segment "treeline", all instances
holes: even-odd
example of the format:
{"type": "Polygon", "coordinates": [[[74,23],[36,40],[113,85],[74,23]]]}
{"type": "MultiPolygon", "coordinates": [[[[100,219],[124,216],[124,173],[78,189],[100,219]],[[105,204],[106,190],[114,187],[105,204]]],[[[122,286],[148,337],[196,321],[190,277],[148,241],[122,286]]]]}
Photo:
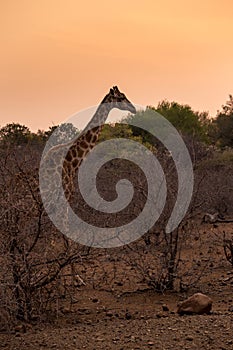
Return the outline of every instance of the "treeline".
{"type": "MultiPolygon", "coordinates": [[[[27,126],[16,123],[10,123],[0,129],[0,141],[2,145],[22,145],[29,144],[38,145],[42,144],[43,145],[56,130],[59,125],[50,127],[47,131],[42,130],[38,130],[37,133],[31,132],[27,126]]],[[[65,123],[60,125],[59,130],[59,134],[56,138],[57,143],[63,143],[67,138],[72,137],[78,132],[78,128],[77,130],[71,123],[65,123]]]]}
{"type": "MultiPolygon", "coordinates": [[[[211,118],[207,112],[196,112],[188,105],[180,104],[176,102],[169,102],[165,100],[159,103],[157,107],[148,106],[146,110],[137,112],[135,115],[130,115],[122,120],[130,124],[140,118],[146,118],[149,123],[153,126],[153,121],[156,116],[157,112],[166,117],[183,136],[190,136],[201,142],[214,145],[220,148],[233,147],[233,98],[231,94],[228,101],[222,107],[215,118],[211,118]]],[[[39,144],[43,145],[57,128],[57,126],[49,127],[47,131],[39,130],[35,133],[30,131],[27,126],[16,123],[10,123],[0,129],[0,141],[1,145],[8,145],[39,144]]],[[[144,143],[154,144],[152,136],[140,129],[128,125],[124,125],[117,123],[113,129],[111,126],[106,125],[101,135],[101,139],[108,139],[112,137],[132,137],[137,138],[144,143]]],[[[56,143],[63,143],[68,139],[75,136],[79,132],[71,123],[65,123],[60,125],[59,132],[56,139],[56,143]]]]}

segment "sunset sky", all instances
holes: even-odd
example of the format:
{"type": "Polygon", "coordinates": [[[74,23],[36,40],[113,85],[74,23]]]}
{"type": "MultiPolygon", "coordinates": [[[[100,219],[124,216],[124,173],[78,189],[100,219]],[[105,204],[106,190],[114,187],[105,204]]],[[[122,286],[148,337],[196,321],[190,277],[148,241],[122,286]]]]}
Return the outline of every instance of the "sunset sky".
{"type": "MultiPolygon", "coordinates": [[[[207,111],[213,116],[233,91],[233,0],[146,0],[142,1],[120,0],[116,1],[104,0],[93,1],[65,0],[0,0],[0,127],[13,121],[27,125],[31,130],[44,129],[63,122],[71,115],[80,110],[99,103],[112,85],[117,85],[134,103],[144,105],[155,105],[164,99],[190,104],[194,110],[207,111]]],[[[81,127],[89,120],[80,120],[81,127]]]]}

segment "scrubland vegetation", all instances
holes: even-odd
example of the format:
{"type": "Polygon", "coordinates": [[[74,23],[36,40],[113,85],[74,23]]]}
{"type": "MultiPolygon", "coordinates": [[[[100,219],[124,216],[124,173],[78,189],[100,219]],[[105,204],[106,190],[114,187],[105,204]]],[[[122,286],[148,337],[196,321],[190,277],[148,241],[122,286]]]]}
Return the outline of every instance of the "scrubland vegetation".
{"type": "MultiPolygon", "coordinates": [[[[152,229],[139,240],[129,245],[109,251],[84,247],[71,241],[60,233],[49,219],[43,207],[38,187],[38,169],[44,145],[56,127],[51,127],[46,131],[31,132],[28,127],[15,123],[9,124],[0,128],[0,215],[1,219],[0,236],[0,329],[7,331],[12,330],[18,321],[37,322],[52,315],[57,318],[63,310],[71,310],[73,305],[77,303],[79,292],[83,290],[103,290],[118,294],[124,291],[136,291],[140,286],[162,293],[169,291],[186,292],[191,288],[201,284],[210,264],[216,264],[212,254],[220,256],[229,268],[233,267],[233,227],[230,223],[233,218],[233,101],[232,96],[213,119],[205,112],[194,112],[191,107],[174,102],[162,101],[156,108],[151,106],[133,116],[129,115],[125,119],[129,124],[135,118],[148,118],[152,123],[157,111],[170,121],[178,130],[187,146],[193,162],[195,180],[193,198],[187,214],[176,230],[169,234],[165,232],[164,228],[175,202],[177,190],[177,177],[174,163],[162,145],[154,137],[135,127],[121,123],[105,126],[100,138],[100,142],[115,137],[131,138],[142,143],[155,153],[162,166],[166,176],[168,191],[167,202],[161,217],[152,229]],[[205,224],[209,228],[224,223],[231,225],[220,229],[209,242],[205,237],[205,224]]],[[[113,184],[121,177],[126,177],[133,182],[135,190],[134,202],[123,213],[105,218],[105,222],[111,227],[129,222],[139,214],[143,207],[147,190],[145,177],[137,166],[119,159],[105,166],[98,179],[100,191],[112,201],[115,194],[113,184]]],[[[80,205],[80,209],[74,205],[74,209],[88,220],[97,225],[99,219],[88,206],[80,205]]],[[[64,133],[74,135],[77,130],[70,124],[63,124],[64,133]]],[[[62,135],[58,143],[64,142],[62,135]]],[[[82,203],[77,192],[78,203],[82,203]]]]}

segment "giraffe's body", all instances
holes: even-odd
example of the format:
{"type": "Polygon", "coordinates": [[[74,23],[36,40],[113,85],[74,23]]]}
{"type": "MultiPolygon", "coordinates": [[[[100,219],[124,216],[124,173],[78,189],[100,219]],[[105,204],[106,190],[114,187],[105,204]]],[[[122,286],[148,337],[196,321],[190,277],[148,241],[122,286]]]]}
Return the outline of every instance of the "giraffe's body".
{"type": "MultiPolygon", "coordinates": [[[[69,202],[74,192],[74,178],[77,170],[86,156],[95,145],[98,140],[101,131],[111,109],[116,108],[123,110],[128,110],[129,112],[136,113],[136,109],[126,97],[116,86],[114,86],[100,104],[91,120],[77,139],[66,144],[54,146],[49,150],[47,155],[44,158],[44,166],[42,166],[44,179],[54,176],[54,182],[56,182],[62,170],[62,184],[66,198],[69,202]]],[[[55,187],[52,184],[52,188],[48,186],[48,188],[43,187],[43,191],[46,195],[47,201],[49,201],[51,194],[55,187]]],[[[47,183],[52,183],[49,180],[47,183]]],[[[46,185],[46,181],[42,181],[44,182],[46,185]]]]}

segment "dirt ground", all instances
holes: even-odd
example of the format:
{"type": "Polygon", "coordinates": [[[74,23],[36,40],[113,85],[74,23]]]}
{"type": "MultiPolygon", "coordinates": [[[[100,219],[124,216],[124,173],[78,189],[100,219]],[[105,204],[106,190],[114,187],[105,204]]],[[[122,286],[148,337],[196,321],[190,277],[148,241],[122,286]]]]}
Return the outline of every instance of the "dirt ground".
{"type": "MultiPolygon", "coordinates": [[[[193,246],[187,243],[183,260],[190,258],[190,252],[198,249],[198,259],[192,261],[197,263],[196,274],[203,262],[207,261],[207,265],[201,279],[187,292],[175,292],[157,293],[135,277],[133,269],[121,259],[121,250],[112,251],[99,250],[89,263],[80,273],[86,284],[78,286],[74,301],[71,306],[58,307],[59,311],[56,315],[52,315],[50,320],[42,318],[30,324],[19,324],[12,333],[0,333],[0,349],[28,350],[55,349],[59,350],[80,349],[129,350],[156,349],[164,350],[193,349],[229,350],[233,348],[233,270],[230,264],[226,260],[219,239],[225,229],[232,233],[233,226],[229,224],[215,227],[206,223],[202,231],[202,237],[194,237],[193,246]],[[213,298],[213,307],[210,315],[203,315],[179,316],[176,311],[178,303],[196,292],[202,292],[213,298]],[[96,281],[90,279],[94,270],[96,281]],[[168,306],[168,311],[163,310],[164,303],[168,306]],[[105,284],[103,276],[110,279],[105,284]],[[112,275],[113,267],[117,270],[112,275]],[[89,268],[89,274],[84,274],[89,268]]],[[[144,258],[149,258],[147,253],[144,258]]]]}

